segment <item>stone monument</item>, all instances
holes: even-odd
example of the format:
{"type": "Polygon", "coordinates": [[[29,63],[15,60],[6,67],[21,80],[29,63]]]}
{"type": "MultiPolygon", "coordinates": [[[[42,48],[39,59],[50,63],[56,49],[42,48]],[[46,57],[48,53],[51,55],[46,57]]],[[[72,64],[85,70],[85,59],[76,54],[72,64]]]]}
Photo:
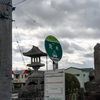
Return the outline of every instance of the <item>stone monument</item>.
{"type": "Polygon", "coordinates": [[[100,81],[100,44],[98,42],[97,44],[94,48],[94,60],[95,72],[95,79],[96,81],[100,81]]]}
{"type": "Polygon", "coordinates": [[[29,51],[25,53],[22,54],[25,56],[31,57],[31,64],[27,64],[27,66],[31,67],[35,70],[34,71],[31,75],[26,82],[24,87],[23,88],[22,92],[19,92],[18,97],[18,98],[14,100],[43,100],[44,98],[43,99],[44,95],[44,75],[39,73],[38,70],[38,69],[43,66],[45,65],[41,63],[40,57],[42,56],[46,56],[48,55],[40,50],[39,49],[38,47],[34,46],[33,47],[30,51],[29,51]]]}
{"type": "MultiPolygon", "coordinates": [[[[100,44],[98,42],[94,48],[94,67],[95,67],[95,79],[93,81],[87,82],[85,83],[85,88],[86,90],[89,94],[88,95],[89,98],[91,97],[92,99],[91,100],[97,100],[97,99],[95,99],[95,97],[93,98],[93,97],[91,97],[93,93],[93,95],[98,95],[98,92],[100,96],[100,44]],[[89,96],[90,96],[90,97],[89,96]]],[[[90,99],[87,99],[90,100],[90,99]]]]}

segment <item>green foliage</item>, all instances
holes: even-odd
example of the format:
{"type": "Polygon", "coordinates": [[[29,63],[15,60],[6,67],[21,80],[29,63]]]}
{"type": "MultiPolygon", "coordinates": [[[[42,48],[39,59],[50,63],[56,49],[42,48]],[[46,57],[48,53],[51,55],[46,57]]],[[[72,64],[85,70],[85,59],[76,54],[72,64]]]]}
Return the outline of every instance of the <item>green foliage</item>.
{"type": "Polygon", "coordinates": [[[73,94],[79,91],[80,87],[80,84],[78,80],[74,75],[67,73],[65,73],[65,87],[67,98],[68,96],[71,97],[72,95],[73,94]]]}
{"type": "Polygon", "coordinates": [[[30,69],[29,69],[28,72],[29,76],[30,75],[35,71],[30,69]]]}

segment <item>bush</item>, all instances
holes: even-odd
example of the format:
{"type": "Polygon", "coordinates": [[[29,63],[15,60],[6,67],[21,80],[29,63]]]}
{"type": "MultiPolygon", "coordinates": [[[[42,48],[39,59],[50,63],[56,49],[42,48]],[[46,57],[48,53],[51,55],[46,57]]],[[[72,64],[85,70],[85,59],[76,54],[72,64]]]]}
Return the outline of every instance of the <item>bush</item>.
{"type": "Polygon", "coordinates": [[[66,95],[69,99],[74,93],[77,93],[80,89],[80,84],[78,80],[74,75],[67,73],[65,73],[65,87],[66,95]]]}

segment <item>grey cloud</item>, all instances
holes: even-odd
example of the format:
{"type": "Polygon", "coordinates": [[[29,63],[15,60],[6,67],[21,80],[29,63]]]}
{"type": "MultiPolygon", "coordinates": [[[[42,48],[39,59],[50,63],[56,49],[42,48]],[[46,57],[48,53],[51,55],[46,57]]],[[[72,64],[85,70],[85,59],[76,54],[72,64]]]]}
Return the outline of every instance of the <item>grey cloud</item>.
{"type": "MultiPolygon", "coordinates": [[[[70,43],[66,40],[60,40],[60,43],[62,47],[63,52],[65,52],[71,54],[75,52],[76,51],[85,51],[85,48],[81,46],[79,46],[79,45],[75,43],[72,43],[68,44],[70,43]]],[[[40,49],[45,51],[45,45],[44,47],[45,38],[44,40],[40,40],[38,46],[40,48],[42,48],[40,49]]]]}
{"type": "Polygon", "coordinates": [[[79,51],[77,50],[82,51],[86,50],[82,47],[74,43],[72,43],[71,46],[72,47],[76,50],[79,51]]]}
{"type": "Polygon", "coordinates": [[[20,53],[20,50],[18,49],[14,49],[13,47],[13,54],[20,53]]]}
{"type": "Polygon", "coordinates": [[[90,8],[95,8],[93,7],[97,8],[96,7],[100,5],[97,3],[97,2],[89,0],[88,1],[86,0],[82,1],[76,0],[68,0],[66,1],[62,0],[62,2],[54,1],[51,2],[51,5],[52,7],[61,11],[66,11],[70,13],[71,11],[71,13],[74,12],[75,13],[80,11],[81,10],[89,9],[90,8]]]}
{"type": "Polygon", "coordinates": [[[94,65],[93,60],[89,61],[91,60],[87,60],[83,62],[83,64],[76,63],[72,62],[62,61],[63,65],[63,67],[61,63],[60,65],[60,68],[65,68],[65,69],[69,67],[84,68],[94,68],[94,65]]]}
{"type": "Polygon", "coordinates": [[[19,46],[21,45],[17,46],[17,48],[13,48],[13,52],[14,54],[26,52],[30,50],[29,47],[31,46],[24,47],[26,46],[19,46]]]}
{"type": "Polygon", "coordinates": [[[99,19],[100,14],[99,9],[100,9],[99,4],[100,2],[91,1],[91,0],[86,1],[84,0],[83,3],[79,1],[73,0],[67,0],[69,1],[64,1],[63,3],[63,0],[60,4],[55,1],[52,2],[52,6],[58,10],[61,11],[67,12],[66,16],[67,18],[67,20],[75,22],[73,23],[76,24],[76,27],[86,27],[84,28],[88,27],[97,28],[98,26],[98,30],[100,26],[99,22],[100,24],[99,19]],[[72,17],[70,16],[74,16],[72,17]],[[75,16],[75,19],[74,17],[75,16]]]}
{"type": "Polygon", "coordinates": [[[61,42],[62,48],[64,52],[69,53],[74,53],[76,51],[84,51],[86,50],[82,47],[74,43],[70,43],[70,44],[66,41],[68,40],[64,41],[66,40],[62,41],[61,42]]]}
{"type": "MultiPolygon", "coordinates": [[[[67,53],[72,54],[76,52],[74,51],[79,51],[84,58],[92,58],[91,54],[85,54],[84,56],[85,49],[86,48],[76,44],[77,43],[68,42],[67,39],[71,40],[76,39],[84,39],[84,41],[88,39],[88,41],[93,39],[94,40],[99,39],[100,29],[100,20],[99,15],[100,17],[100,10],[99,12],[100,6],[100,1],[92,0],[66,0],[68,1],[62,0],[58,0],[60,1],[54,0],[32,0],[25,0],[27,1],[17,6],[18,7],[23,11],[20,11],[17,7],[15,12],[12,13],[16,22],[18,29],[23,29],[25,33],[20,33],[21,40],[22,39],[33,39],[30,37],[35,37],[37,38],[39,42],[38,46],[41,50],[45,51],[44,46],[44,41],[47,35],[52,35],[58,38],[58,40],[60,40],[64,54],[67,53]],[[32,34],[26,33],[25,29],[29,30],[30,33],[33,29],[34,30],[38,32],[32,34]],[[39,27],[43,28],[38,31],[37,29],[41,28],[39,27]],[[47,4],[47,1],[51,2],[49,3],[51,4],[47,4]],[[92,30],[88,31],[86,31],[90,28],[92,30]]],[[[69,63],[65,58],[64,61],[64,67],[68,66],[87,67],[93,67],[93,61],[84,61],[83,64],[73,63],[69,63]]],[[[22,48],[26,51],[30,49],[27,48],[32,48],[28,46],[22,48]]],[[[14,49],[13,48],[13,52],[18,53],[19,51],[20,50],[14,49]]],[[[17,3],[17,1],[15,0],[13,0],[13,3],[17,3]]],[[[90,50],[89,47],[87,51],[90,50]]],[[[21,0],[19,0],[20,3],[21,0]]]]}
{"type": "MultiPolygon", "coordinates": [[[[32,21],[30,18],[29,18],[23,13],[17,9],[14,14],[15,14],[15,18],[18,23],[18,27],[22,27],[24,29],[32,29],[30,30],[37,29],[39,27],[43,26],[43,28],[47,28],[45,27],[47,26],[51,27],[54,31],[54,34],[58,34],[60,37],[77,38],[98,38],[100,31],[95,32],[95,33],[88,34],[84,29],[91,28],[96,29],[94,28],[98,28],[99,31],[100,24],[99,26],[99,17],[100,13],[98,9],[99,9],[99,5],[98,2],[96,2],[90,1],[92,0],[82,2],[74,0],[70,0],[66,1],[62,1],[61,3],[55,2],[57,1],[52,1],[50,6],[46,4],[42,2],[44,1],[34,1],[28,4],[30,5],[26,6],[25,6],[21,8],[19,8],[23,11],[34,20],[37,22],[32,21]],[[72,32],[66,29],[67,26],[71,26],[72,30],[73,28],[77,29],[81,28],[81,33],[78,31],[72,32]],[[68,14],[65,13],[67,10],[68,14]],[[70,8],[72,10],[69,10],[70,8]],[[63,10],[64,12],[61,11],[63,10]],[[68,8],[69,6],[69,9],[68,8]],[[30,9],[31,8],[33,9],[30,9]],[[62,26],[64,27],[61,27],[62,26]],[[61,34],[62,33],[64,34],[61,34]]],[[[44,33],[42,34],[46,34],[48,33],[44,33]]]]}
{"type": "Polygon", "coordinates": [[[70,44],[66,41],[61,41],[61,44],[63,52],[71,53],[75,53],[73,52],[75,51],[70,48],[70,44]]]}
{"type": "Polygon", "coordinates": [[[53,9],[48,5],[45,4],[41,2],[40,2],[37,4],[33,3],[27,6],[24,7],[26,8],[19,8],[23,11],[24,12],[21,12],[21,10],[20,12],[18,8],[17,11],[15,15],[16,15],[15,18],[20,20],[20,18],[22,22],[23,21],[22,25],[23,23],[27,22],[25,23],[27,24],[25,25],[30,24],[29,21],[30,19],[27,18],[24,13],[22,13],[25,12],[28,16],[29,16],[38,23],[40,23],[40,25],[47,26],[47,25],[52,26],[53,25],[54,26],[58,26],[56,25],[61,24],[61,22],[64,16],[63,13],[60,13],[54,9],[53,9]],[[19,15],[19,18],[17,17],[16,16],[19,15]],[[24,21],[24,16],[25,18],[25,22],[24,21]]]}
{"type": "Polygon", "coordinates": [[[84,57],[89,58],[93,58],[93,53],[88,53],[90,54],[85,54],[84,57]]]}
{"type": "MultiPolygon", "coordinates": [[[[35,1],[31,3],[27,6],[22,7],[24,8],[19,8],[26,12],[26,14],[36,21],[44,26],[51,26],[49,27],[55,26],[55,27],[63,25],[64,22],[69,21],[74,21],[77,27],[83,26],[81,27],[92,27],[93,23],[95,24],[96,22],[99,23],[98,21],[100,13],[98,9],[99,9],[99,5],[98,2],[94,2],[90,0],[88,1],[84,1],[84,3],[78,2],[80,1],[73,0],[69,0],[67,1],[62,1],[61,3],[55,2],[57,1],[53,1],[51,2],[51,6],[49,5],[47,5],[41,1],[35,1]],[[72,17],[71,19],[71,15],[72,16],[75,15],[78,17],[76,18],[72,17]],[[94,16],[95,13],[98,16],[94,16]],[[65,13],[67,10],[68,14],[65,13]],[[64,12],[61,11],[63,10],[64,12]],[[80,24],[80,26],[78,25],[80,24]]],[[[32,21],[28,21],[31,19],[25,18],[24,20],[25,15],[22,12],[18,11],[16,12],[16,16],[19,15],[20,19],[23,20],[23,23],[26,23],[26,25],[35,26],[34,24],[35,24],[34,22],[33,25],[32,24],[32,21]],[[27,21],[24,21],[25,19],[27,21]]]]}
{"type": "Polygon", "coordinates": [[[40,40],[39,43],[38,47],[39,47],[40,50],[46,53],[45,48],[44,42],[45,44],[44,40],[40,40]]]}

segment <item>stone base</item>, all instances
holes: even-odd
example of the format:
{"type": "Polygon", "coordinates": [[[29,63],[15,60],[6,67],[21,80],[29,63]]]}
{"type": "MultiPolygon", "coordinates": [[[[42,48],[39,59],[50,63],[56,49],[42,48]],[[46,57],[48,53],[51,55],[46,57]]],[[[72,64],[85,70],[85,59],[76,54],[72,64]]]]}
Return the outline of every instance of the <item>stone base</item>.
{"type": "Polygon", "coordinates": [[[93,91],[100,92],[100,81],[93,80],[95,81],[87,82],[85,84],[85,90],[87,91],[91,91],[92,92],[93,91]]]}
{"type": "Polygon", "coordinates": [[[100,100],[100,92],[85,92],[85,100],[100,100]]]}
{"type": "Polygon", "coordinates": [[[44,98],[44,78],[38,78],[40,77],[35,78],[37,77],[34,78],[30,77],[26,82],[25,86],[23,87],[22,92],[19,92],[18,94],[18,98],[14,99],[15,100],[44,100],[43,96],[44,98]]]}

